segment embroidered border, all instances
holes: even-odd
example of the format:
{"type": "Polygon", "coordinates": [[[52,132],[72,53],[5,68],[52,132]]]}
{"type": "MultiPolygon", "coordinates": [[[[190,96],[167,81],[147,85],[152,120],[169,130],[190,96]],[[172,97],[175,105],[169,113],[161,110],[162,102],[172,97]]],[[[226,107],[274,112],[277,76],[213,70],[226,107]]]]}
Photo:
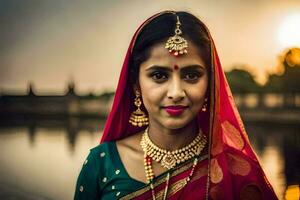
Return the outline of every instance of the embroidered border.
{"type": "MultiPolygon", "coordinates": [[[[132,193],[126,195],[120,198],[120,200],[128,200],[136,197],[150,190],[150,187],[148,183],[146,186],[132,193]]],[[[171,174],[170,178],[171,178],[181,173],[190,168],[193,164],[193,162],[186,161],[189,163],[185,163],[181,164],[184,166],[178,166],[178,169],[175,169],[171,174]]],[[[185,181],[185,179],[182,179],[176,182],[171,185],[171,189],[173,187],[176,189],[172,189],[171,193],[172,192],[176,191],[175,193],[182,188],[180,188],[180,184],[182,184],[182,181],[185,181]],[[179,185],[176,185],[177,184],[179,185]]],[[[156,187],[164,182],[165,182],[165,176],[167,175],[165,175],[161,177],[154,183],[154,187],[156,187]]],[[[206,155],[200,156],[198,162],[200,162],[208,158],[208,157],[207,153],[206,155]]],[[[156,194],[159,196],[160,195],[160,191],[156,194]]],[[[161,192],[163,192],[162,190],[161,192]]]]}

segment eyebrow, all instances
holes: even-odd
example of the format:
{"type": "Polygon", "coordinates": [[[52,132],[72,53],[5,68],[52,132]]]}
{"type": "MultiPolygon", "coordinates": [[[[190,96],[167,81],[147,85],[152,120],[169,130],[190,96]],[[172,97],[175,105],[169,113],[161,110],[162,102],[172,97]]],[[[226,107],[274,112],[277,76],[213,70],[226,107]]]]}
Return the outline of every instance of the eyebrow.
{"type": "MultiPolygon", "coordinates": [[[[207,69],[203,66],[196,64],[194,65],[190,65],[184,66],[180,68],[180,71],[195,70],[201,68],[203,70],[207,69]]],[[[170,72],[173,71],[172,68],[171,68],[167,66],[163,66],[153,65],[146,69],[146,71],[155,70],[157,70],[170,71],[170,72]]]]}

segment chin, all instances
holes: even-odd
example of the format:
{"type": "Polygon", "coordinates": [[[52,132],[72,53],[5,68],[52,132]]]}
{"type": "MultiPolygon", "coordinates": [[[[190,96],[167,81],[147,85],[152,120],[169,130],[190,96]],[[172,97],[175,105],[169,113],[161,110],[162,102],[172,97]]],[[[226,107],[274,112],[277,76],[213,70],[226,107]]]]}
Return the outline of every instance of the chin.
{"type": "Polygon", "coordinates": [[[183,128],[188,125],[190,121],[189,121],[182,119],[179,119],[175,120],[168,120],[168,121],[164,123],[164,126],[169,129],[179,129],[183,128]]]}

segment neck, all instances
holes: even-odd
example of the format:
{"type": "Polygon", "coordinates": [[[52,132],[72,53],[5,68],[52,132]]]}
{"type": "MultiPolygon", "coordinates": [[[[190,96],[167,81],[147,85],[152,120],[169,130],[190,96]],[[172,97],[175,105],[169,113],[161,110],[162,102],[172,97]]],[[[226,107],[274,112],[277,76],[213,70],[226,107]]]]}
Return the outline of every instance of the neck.
{"type": "Polygon", "coordinates": [[[149,136],[149,137],[154,144],[161,148],[169,151],[173,151],[177,149],[179,149],[190,144],[193,140],[198,134],[199,133],[199,129],[197,124],[196,121],[193,121],[184,127],[177,129],[170,129],[160,126],[159,126],[154,123],[150,123],[148,132],[149,136]]]}

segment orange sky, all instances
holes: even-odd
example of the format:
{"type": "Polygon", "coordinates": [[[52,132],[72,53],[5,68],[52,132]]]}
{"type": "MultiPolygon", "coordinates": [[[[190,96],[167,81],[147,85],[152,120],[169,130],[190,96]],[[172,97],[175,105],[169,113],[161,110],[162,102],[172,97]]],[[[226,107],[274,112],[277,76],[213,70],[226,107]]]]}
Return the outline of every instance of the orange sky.
{"type": "Polygon", "coordinates": [[[148,17],[161,10],[170,9],[190,11],[204,21],[210,29],[218,50],[224,70],[228,70],[235,66],[245,66],[255,75],[259,81],[264,82],[266,72],[273,71],[278,64],[278,57],[289,45],[300,46],[297,42],[289,43],[282,38],[283,25],[288,17],[300,13],[300,0],[285,1],[273,0],[254,0],[250,1],[228,0],[224,1],[182,0],[133,0],[123,1],[119,0],[109,1],[102,0],[84,1],[75,0],[71,3],[66,1],[52,0],[38,2],[31,0],[25,2],[21,0],[12,1],[2,0],[0,4],[0,62],[0,89],[5,90],[13,89],[22,91],[26,90],[28,81],[32,81],[38,91],[44,92],[51,91],[63,92],[69,79],[74,79],[79,92],[84,93],[91,91],[98,92],[105,90],[113,90],[116,86],[121,66],[130,40],[137,27],[148,17]]]}

